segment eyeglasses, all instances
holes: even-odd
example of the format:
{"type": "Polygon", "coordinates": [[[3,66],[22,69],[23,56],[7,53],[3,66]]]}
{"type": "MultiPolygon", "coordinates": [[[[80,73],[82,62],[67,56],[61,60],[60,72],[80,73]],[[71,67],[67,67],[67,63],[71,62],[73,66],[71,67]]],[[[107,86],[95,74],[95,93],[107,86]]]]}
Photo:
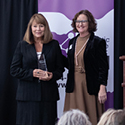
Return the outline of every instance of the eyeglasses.
{"type": "Polygon", "coordinates": [[[85,23],[89,21],[87,20],[76,20],[75,22],[80,24],[81,23],[85,23]]]}

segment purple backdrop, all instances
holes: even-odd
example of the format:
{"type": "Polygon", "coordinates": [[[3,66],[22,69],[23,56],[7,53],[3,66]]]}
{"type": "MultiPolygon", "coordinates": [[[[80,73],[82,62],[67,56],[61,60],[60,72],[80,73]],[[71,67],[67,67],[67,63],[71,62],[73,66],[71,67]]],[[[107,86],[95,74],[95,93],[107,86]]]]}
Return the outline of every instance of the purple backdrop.
{"type": "Polygon", "coordinates": [[[114,8],[114,0],[38,0],[38,11],[41,12],[58,12],[62,13],[68,18],[71,20],[77,12],[83,9],[87,9],[92,12],[95,18],[97,19],[101,18],[107,13],[114,8]]]}
{"type": "MultiPolygon", "coordinates": [[[[58,12],[64,14],[69,20],[73,20],[72,19],[76,13],[83,9],[85,9],[89,10],[93,14],[96,19],[99,19],[106,15],[107,13],[113,9],[114,9],[114,0],[38,0],[38,12],[58,12]]],[[[71,31],[68,32],[68,33],[60,35],[57,33],[53,32],[54,39],[58,40],[61,45],[65,40],[66,40],[68,35],[71,31]]],[[[114,95],[112,91],[112,93],[108,92],[108,98],[105,104],[105,108],[113,108],[113,95],[114,95]]],[[[63,48],[67,48],[69,39],[64,45],[63,43],[63,48]]],[[[64,50],[62,50],[62,52],[65,56],[66,55],[66,51],[64,50]]],[[[62,28],[62,26],[59,27],[62,28]]]]}

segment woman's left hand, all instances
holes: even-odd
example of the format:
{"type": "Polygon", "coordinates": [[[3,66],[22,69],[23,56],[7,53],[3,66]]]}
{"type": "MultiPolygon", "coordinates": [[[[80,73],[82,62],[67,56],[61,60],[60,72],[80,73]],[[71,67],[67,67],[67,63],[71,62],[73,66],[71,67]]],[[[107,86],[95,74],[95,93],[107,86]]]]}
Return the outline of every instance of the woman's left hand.
{"type": "Polygon", "coordinates": [[[52,79],[53,75],[52,72],[45,72],[48,74],[44,77],[43,76],[39,77],[39,80],[48,81],[51,79],[52,79]]]}
{"type": "Polygon", "coordinates": [[[100,85],[100,89],[98,95],[98,99],[101,104],[105,104],[104,103],[107,99],[106,86],[102,85],[100,85]]]}

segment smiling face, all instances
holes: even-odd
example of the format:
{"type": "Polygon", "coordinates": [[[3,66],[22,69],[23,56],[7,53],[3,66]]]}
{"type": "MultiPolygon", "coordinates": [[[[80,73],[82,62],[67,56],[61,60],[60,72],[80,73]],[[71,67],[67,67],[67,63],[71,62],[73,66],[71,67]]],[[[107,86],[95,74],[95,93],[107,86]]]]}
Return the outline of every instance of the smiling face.
{"type": "Polygon", "coordinates": [[[81,14],[77,17],[76,24],[76,28],[78,31],[80,35],[89,33],[88,30],[88,20],[86,15],[82,14],[81,14]]]}
{"type": "Polygon", "coordinates": [[[34,20],[31,26],[32,33],[34,37],[34,39],[39,39],[40,37],[40,39],[44,36],[45,26],[44,25],[40,23],[41,24],[36,23],[36,21],[34,20]]]}

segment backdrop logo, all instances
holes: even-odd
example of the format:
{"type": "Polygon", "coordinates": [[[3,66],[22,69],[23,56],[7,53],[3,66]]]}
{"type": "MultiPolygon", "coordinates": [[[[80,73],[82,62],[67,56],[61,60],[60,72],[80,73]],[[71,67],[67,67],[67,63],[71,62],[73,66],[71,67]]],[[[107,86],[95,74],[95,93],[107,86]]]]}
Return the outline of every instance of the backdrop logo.
{"type": "Polygon", "coordinates": [[[53,32],[53,35],[55,39],[59,41],[61,50],[62,50],[63,55],[65,55],[66,57],[68,49],[68,44],[69,40],[73,38],[75,35],[76,34],[71,31],[70,30],[67,34],[59,35],[58,34],[53,32]]]}

